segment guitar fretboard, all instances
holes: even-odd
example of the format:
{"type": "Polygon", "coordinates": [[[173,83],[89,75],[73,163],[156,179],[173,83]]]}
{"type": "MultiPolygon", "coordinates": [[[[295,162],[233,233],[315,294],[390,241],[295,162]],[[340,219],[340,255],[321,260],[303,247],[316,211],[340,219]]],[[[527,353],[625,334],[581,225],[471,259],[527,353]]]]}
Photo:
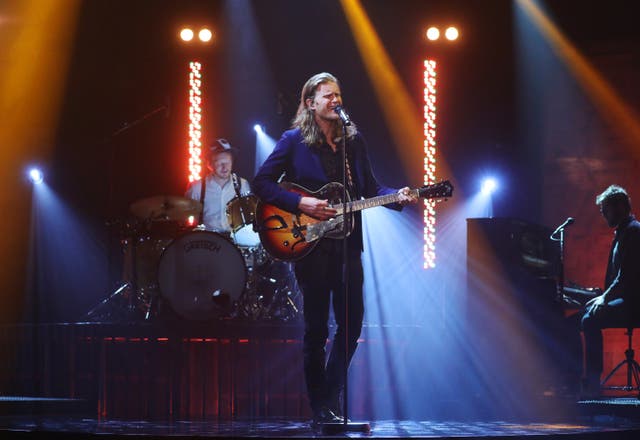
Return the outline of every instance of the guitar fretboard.
{"type": "MultiPolygon", "coordinates": [[[[378,196],[367,199],[353,201],[346,204],[346,212],[353,212],[374,207],[382,206],[400,201],[401,194],[397,193],[378,196]]],[[[343,204],[341,204],[331,206],[338,211],[337,214],[341,215],[343,211],[343,204]]],[[[417,197],[419,196],[419,190],[410,190],[411,194],[417,197]]]]}

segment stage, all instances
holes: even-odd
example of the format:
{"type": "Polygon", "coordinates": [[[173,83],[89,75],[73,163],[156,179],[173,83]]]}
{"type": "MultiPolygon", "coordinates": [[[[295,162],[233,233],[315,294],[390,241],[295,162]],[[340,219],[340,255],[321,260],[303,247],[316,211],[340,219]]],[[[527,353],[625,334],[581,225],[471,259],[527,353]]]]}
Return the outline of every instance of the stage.
{"type": "MultiPolygon", "coordinates": [[[[256,323],[220,321],[204,323],[79,323],[8,326],[2,328],[2,346],[5,356],[2,366],[6,380],[0,399],[0,432],[14,437],[31,438],[71,437],[130,438],[135,435],[150,438],[233,438],[244,437],[277,438],[308,438],[325,436],[322,430],[312,426],[300,369],[291,366],[301,361],[301,329],[299,323],[256,323]]],[[[353,421],[370,420],[372,429],[369,434],[349,433],[350,437],[411,438],[464,438],[539,437],[577,439],[628,439],[640,436],[640,401],[635,397],[613,397],[584,401],[564,395],[543,395],[534,407],[547,409],[527,417],[496,417],[482,412],[471,414],[460,410],[464,405],[493,406],[480,396],[468,394],[462,388],[454,395],[426,395],[422,399],[438,403],[438,410],[410,420],[379,417],[374,419],[370,399],[389,392],[370,378],[371,372],[356,360],[352,368],[362,393],[354,394],[350,407],[353,421]]],[[[365,354],[372,346],[390,344],[401,346],[408,341],[389,338],[380,327],[366,326],[360,349],[365,354]]],[[[410,339],[421,332],[419,328],[403,328],[400,333],[410,339]]]]}
{"type": "Polygon", "coordinates": [[[640,29],[636,2],[576,0],[326,0],[322,1],[192,0],[20,0],[0,3],[0,108],[4,116],[0,133],[0,347],[0,438],[331,438],[311,420],[335,420],[343,385],[347,384],[345,412],[352,421],[369,421],[370,433],[349,432],[348,437],[397,438],[482,438],[640,439],[640,329],[593,315],[611,298],[633,304],[640,287],[640,241],[625,233],[640,200],[640,29]]]}
{"type": "MultiPolygon", "coordinates": [[[[56,417],[23,417],[0,417],[0,431],[5,439],[9,434],[13,438],[137,438],[238,438],[242,437],[263,438],[304,438],[333,437],[323,435],[322,431],[311,427],[308,420],[287,420],[277,419],[261,421],[217,421],[213,420],[135,421],[60,416],[56,417]]],[[[418,421],[383,420],[371,422],[371,433],[349,433],[347,437],[388,438],[479,438],[483,439],[504,438],[522,438],[603,439],[611,440],[637,439],[640,434],[640,422],[610,417],[602,417],[567,423],[522,423],[503,421],[484,422],[418,421]]]]}

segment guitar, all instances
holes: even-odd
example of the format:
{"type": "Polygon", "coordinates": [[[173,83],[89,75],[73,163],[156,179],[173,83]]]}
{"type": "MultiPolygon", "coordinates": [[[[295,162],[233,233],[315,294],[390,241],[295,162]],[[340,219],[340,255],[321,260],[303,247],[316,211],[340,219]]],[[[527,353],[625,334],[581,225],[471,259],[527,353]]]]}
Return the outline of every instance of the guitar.
{"type": "MultiPolygon", "coordinates": [[[[313,192],[299,185],[288,182],[284,182],[279,185],[284,189],[304,196],[328,200],[330,207],[337,210],[337,216],[331,219],[322,221],[303,213],[292,213],[258,200],[256,208],[255,228],[266,251],[275,259],[285,261],[297,261],[311,252],[321,238],[341,239],[346,237],[353,231],[353,222],[351,213],[365,209],[394,203],[400,200],[401,194],[397,193],[352,201],[348,199],[346,205],[346,210],[348,221],[344,222],[342,197],[343,193],[343,186],[336,182],[328,183],[317,191],[313,192]]],[[[450,181],[443,181],[438,183],[411,190],[411,194],[416,197],[429,198],[450,198],[454,189],[450,181]]]]}

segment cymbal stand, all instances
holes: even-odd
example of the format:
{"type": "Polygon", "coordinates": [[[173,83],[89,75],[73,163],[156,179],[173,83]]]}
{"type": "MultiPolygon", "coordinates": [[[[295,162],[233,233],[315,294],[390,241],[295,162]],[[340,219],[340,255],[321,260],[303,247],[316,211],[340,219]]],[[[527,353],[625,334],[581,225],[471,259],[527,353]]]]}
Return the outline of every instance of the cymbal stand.
{"type": "Polygon", "coordinates": [[[83,319],[91,320],[95,314],[106,306],[119,295],[123,294],[127,289],[131,287],[131,284],[127,281],[124,282],[106,298],[101,301],[84,315],[83,319]]]}
{"type": "Polygon", "coordinates": [[[565,281],[564,260],[565,230],[566,221],[565,224],[558,227],[550,236],[550,240],[559,242],[559,257],[558,266],[557,293],[557,300],[562,303],[564,296],[565,281]]]}
{"type": "MultiPolygon", "coordinates": [[[[128,291],[129,293],[125,310],[125,317],[118,320],[129,321],[137,320],[135,315],[136,309],[135,299],[138,294],[137,277],[137,257],[136,253],[137,243],[140,238],[137,233],[130,239],[131,247],[131,271],[129,280],[121,280],[119,286],[107,297],[101,301],[84,315],[82,319],[90,320],[102,316],[97,313],[104,309],[119,297],[123,296],[128,291]]],[[[112,312],[107,313],[110,320],[115,320],[112,312]]],[[[114,311],[118,309],[114,307],[114,311]]],[[[127,264],[126,259],[124,264],[127,264]]]]}
{"type": "MultiPolygon", "coordinates": [[[[107,215],[113,220],[114,204],[114,171],[116,159],[116,152],[117,144],[112,143],[114,140],[132,128],[137,126],[159,114],[164,114],[165,118],[169,115],[169,99],[167,98],[164,104],[157,106],[140,117],[132,121],[122,123],[121,127],[115,130],[102,138],[101,143],[108,148],[109,153],[107,161],[107,215]]],[[[133,296],[138,294],[137,287],[135,284],[136,276],[134,276],[132,281],[128,281],[123,283],[106,298],[84,315],[85,318],[91,318],[98,310],[117,297],[125,292],[127,288],[131,288],[133,292],[130,296],[128,307],[130,313],[134,311],[135,306],[133,296]]],[[[107,274],[111,275],[113,264],[112,250],[109,248],[108,255],[108,265],[107,274]]],[[[109,247],[113,243],[114,238],[111,227],[109,228],[108,239],[109,247]]],[[[134,243],[134,255],[136,245],[134,243]]],[[[135,241],[139,237],[135,237],[135,241]]]]}

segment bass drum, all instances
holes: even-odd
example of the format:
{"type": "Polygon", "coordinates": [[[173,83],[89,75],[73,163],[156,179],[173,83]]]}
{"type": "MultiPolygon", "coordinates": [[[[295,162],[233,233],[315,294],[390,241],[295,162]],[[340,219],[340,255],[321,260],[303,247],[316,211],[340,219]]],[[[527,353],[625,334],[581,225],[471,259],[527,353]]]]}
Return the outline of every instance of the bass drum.
{"type": "Polygon", "coordinates": [[[244,290],[247,276],[245,262],[241,253],[229,239],[215,232],[203,231],[193,231],[176,239],[163,251],[158,270],[158,280],[161,295],[168,301],[175,312],[184,318],[192,320],[205,320],[228,315],[244,290]]]}

